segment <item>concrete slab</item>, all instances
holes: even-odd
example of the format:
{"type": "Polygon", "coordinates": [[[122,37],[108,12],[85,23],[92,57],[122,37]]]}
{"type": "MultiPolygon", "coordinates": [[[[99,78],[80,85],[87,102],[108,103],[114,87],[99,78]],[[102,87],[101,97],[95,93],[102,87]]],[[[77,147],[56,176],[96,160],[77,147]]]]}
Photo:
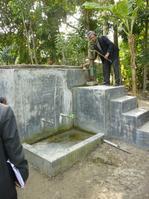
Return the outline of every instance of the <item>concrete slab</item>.
{"type": "Polygon", "coordinates": [[[58,137],[53,137],[53,139],[47,140],[47,139],[35,144],[31,145],[27,144],[28,143],[23,144],[25,150],[26,156],[30,163],[41,171],[49,176],[53,176],[65,170],[70,167],[77,161],[82,159],[83,158],[100,144],[103,136],[102,132],[96,135],[95,134],[91,134],[81,131],[75,130],[71,130],[57,136],[58,137]],[[72,135],[77,137],[72,139],[72,135]],[[78,136],[79,134],[79,138],[78,140],[78,136]]]}

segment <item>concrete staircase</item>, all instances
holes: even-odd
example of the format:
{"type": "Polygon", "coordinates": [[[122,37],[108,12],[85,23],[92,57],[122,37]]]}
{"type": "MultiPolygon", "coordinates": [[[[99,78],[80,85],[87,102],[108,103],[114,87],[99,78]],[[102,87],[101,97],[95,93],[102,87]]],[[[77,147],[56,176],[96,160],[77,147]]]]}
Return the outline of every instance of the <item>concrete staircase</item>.
{"type": "Polygon", "coordinates": [[[109,133],[111,136],[112,137],[123,137],[123,130],[122,115],[127,112],[131,110],[136,108],[137,106],[137,101],[136,97],[128,96],[122,96],[122,97],[114,99],[110,101],[110,119],[111,127],[109,131],[109,133]]]}
{"type": "Polygon", "coordinates": [[[118,87],[94,86],[95,87],[91,86],[87,87],[81,87],[75,88],[74,93],[73,91],[74,97],[74,111],[77,119],[75,120],[74,125],[80,128],[85,130],[90,131],[97,133],[102,131],[104,133],[105,137],[118,138],[130,143],[133,143],[137,145],[145,148],[149,148],[149,110],[142,108],[138,108],[137,98],[133,96],[127,96],[125,92],[125,88],[122,86],[118,87]]]}
{"type": "Polygon", "coordinates": [[[148,110],[144,108],[137,107],[137,99],[136,97],[128,96],[125,96],[111,100],[111,109],[110,114],[111,128],[109,134],[113,137],[117,137],[121,138],[126,141],[129,142],[136,144],[144,148],[149,148],[149,110],[148,110]]]}

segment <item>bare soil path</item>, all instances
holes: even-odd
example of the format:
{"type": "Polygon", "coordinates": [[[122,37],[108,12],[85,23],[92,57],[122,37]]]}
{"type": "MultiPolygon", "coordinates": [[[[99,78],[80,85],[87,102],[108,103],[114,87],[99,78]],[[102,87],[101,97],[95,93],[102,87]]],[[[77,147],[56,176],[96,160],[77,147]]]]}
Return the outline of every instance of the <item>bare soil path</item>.
{"type": "Polygon", "coordinates": [[[122,148],[126,149],[132,153],[128,154],[112,147],[106,144],[103,144],[94,151],[84,160],[75,164],[74,166],[65,172],[55,177],[50,178],[42,174],[37,170],[30,166],[30,176],[25,189],[23,190],[18,190],[19,199],[149,199],[149,151],[145,151],[137,148],[133,146],[127,144],[116,140],[111,140],[115,143],[119,144],[122,148]]]}

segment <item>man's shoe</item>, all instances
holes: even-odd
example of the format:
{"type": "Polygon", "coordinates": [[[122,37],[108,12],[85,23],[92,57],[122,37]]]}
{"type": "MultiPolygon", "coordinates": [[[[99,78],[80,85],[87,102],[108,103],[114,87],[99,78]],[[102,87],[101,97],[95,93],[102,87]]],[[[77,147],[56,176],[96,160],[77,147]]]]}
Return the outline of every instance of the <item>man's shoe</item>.
{"type": "Polygon", "coordinates": [[[117,83],[116,82],[115,86],[121,86],[123,84],[117,83]]]}
{"type": "Polygon", "coordinates": [[[101,85],[110,86],[110,84],[108,83],[104,83],[101,85]]]}

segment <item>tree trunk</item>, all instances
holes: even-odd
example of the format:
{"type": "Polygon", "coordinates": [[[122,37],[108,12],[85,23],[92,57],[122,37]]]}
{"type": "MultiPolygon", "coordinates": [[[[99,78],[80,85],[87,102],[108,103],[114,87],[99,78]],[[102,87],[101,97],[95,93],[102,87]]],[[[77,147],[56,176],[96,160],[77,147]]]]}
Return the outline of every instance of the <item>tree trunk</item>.
{"type": "MultiPolygon", "coordinates": [[[[105,18],[103,24],[103,34],[105,37],[108,33],[108,22],[105,18]]],[[[107,14],[107,13],[103,11],[102,14],[102,16],[106,18],[107,14]]]]}
{"type": "MultiPolygon", "coordinates": [[[[144,48],[145,60],[147,58],[148,50],[148,19],[146,19],[145,22],[145,27],[144,42],[144,48]]],[[[147,88],[147,78],[149,69],[146,67],[149,67],[147,62],[146,60],[144,67],[144,71],[143,86],[143,92],[145,92],[147,88]]],[[[148,0],[146,0],[146,10],[148,7],[148,0]]]]}
{"type": "Polygon", "coordinates": [[[135,36],[133,34],[129,34],[128,37],[128,41],[130,52],[131,59],[131,63],[132,79],[132,94],[135,96],[137,93],[137,89],[136,74],[136,67],[137,69],[136,64],[136,60],[135,45],[135,36]]]}
{"type": "Polygon", "coordinates": [[[30,40],[32,40],[33,52],[33,53],[35,64],[38,64],[36,53],[36,49],[35,40],[34,33],[32,29],[32,25],[30,21],[30,27],[32,39],[30,40]]]}
{"type": "Polygon", "coordinates": [[[85,27],[87,30],[88,32],[90,29],[90,20],[89,11],[87,10],[83,10],[84,23],[85,27]]]}
{"type": "Polygon", "coordinates": [[[114,31],[114,36],[113,34],[114,38],[114,43],[118,48],[118,32],[117,25],[114,25],[114,29],[113,27],[114,31]]]}
{"type": "Polygon", "coordinates": [[[147,66],[149,65],[145,64],[144,66],[143,75],[143,91],[144,93],[147,89],[147,81],[148,71],[147,66]]]}
{"type": "Polygon", "coordinates": [[[32,65],[34,63],[33,59],[32,52],[30,45],[29,32],[28,34],[27,28],[25,22],[24,16],[22,12],[22,19],[24,27],[25,32],[26,40],[27,45],[30,58],[31,62],[32,65]]]}
{"type": "Polygon", "coordinates": [[[62,49],[62,64],[64,65],[68,64],[66,62],[65,52],[64,54],[64,49],[62,49]]]}

